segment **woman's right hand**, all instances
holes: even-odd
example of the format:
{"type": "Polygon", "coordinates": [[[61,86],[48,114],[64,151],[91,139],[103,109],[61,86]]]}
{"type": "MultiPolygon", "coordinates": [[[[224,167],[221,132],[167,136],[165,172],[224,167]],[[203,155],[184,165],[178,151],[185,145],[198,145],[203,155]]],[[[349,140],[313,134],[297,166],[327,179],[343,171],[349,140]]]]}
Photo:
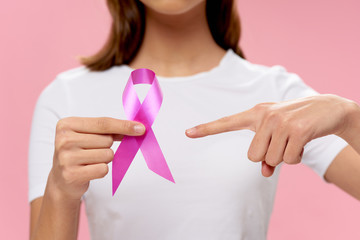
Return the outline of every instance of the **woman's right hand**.
{"type": "Polygon", "coordinates": [[[80,117],[68,117],[59,120],[56,127],[55,148],[53,159],[53,166],[49,175],[49,182],[51,191],[56,191],[57,196],[62,196],[69,200],[79,200],[88,188],[90,180],[104,177],[108,172],[108,163],[113,161],[114,153],[111,147],[114,141],[121,141],[124,135],[135,136],[143,135],[145,132],[145,126],[137,121],[123,120],[107,117],[92,118],[80,117]],[[139,128],[134,127],[139,125],[139,128]]]}

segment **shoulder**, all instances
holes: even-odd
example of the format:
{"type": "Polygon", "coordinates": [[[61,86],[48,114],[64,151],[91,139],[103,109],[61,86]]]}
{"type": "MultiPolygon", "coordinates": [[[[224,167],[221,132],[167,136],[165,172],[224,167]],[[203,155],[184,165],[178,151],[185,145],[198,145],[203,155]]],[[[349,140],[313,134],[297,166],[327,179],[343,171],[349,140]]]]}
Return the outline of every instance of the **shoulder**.
{"type": "Polygon", "coordinates": [[[127,74],[128,70],[125,65],[121,65],[119,66],[113,66],[110,68],[106,70],[100,71],[92,71],[88,68],[85,66],[81,66],[69,69],[59,73],[56,76],[56,81],[60,81],[66,84],[84,83],[88,84],[95,83],[99,81],[106,81],[107,79],[111,79],[117,77],[122,76],[127,74]]]}
{"type": "Polygon", "coordinates": [[[72,92],[82,92],[85,88],[97,87],[100,85],[99,82],[103,82],[107,80],[116,78],[119,73],[118,69],[122,69],[122,67],[113,67],[107,70],[99,72],[93,71],[84,66],[79,66],[57,73],[54,78],[50,81],[48,83],[42,90],[39,97],[41,99],[44,101],[51,101],[55,99],[62,99],[68,95],[72,92]]]}
{"type": "Polygon", "coordinates": [[[240,72],[249,78],[250,77],[256,78],[267,77],[267,78],[271,77],[275,78],[283,75],[293,74],[289,72],[288,72],[286,68],[282,65],[278,64],[272,65],[266,65],[258,63],[256,63],[250,60],[245,59],[241,57],[231,50],[230,53],[229,59],[227,62],[230,67],[235,71],[240,72]]]}
{"type": "Polygon", "coordinates": [[[42,90],[39,96],[39,100],[48,101],[51,99],[58,98],[67,94],[67,83],[70,82],[74,81],[86,75],[89,70],[82,66],[63,71],[55,75],[55,77],[50,81],[48,83],[42,90]]]}
{"type": "Polygon", "coordinates": [[[313,89],[301,78],[299,74],[287,70],[287,68],[283,65],[277,64],[268,66],[250,61],[243,58],[232,52],[227,62],[228,66],[228,70],[238,83],[239,81],[252,86],[263,89],[267,89],[268,94],[272,93],[277,96],[281,100],[286,100],[292,98],[302,97],[317,94],[317,92],[313,89]]]}
{"type": "Polygon", "coordinates": [[[56,75],[56,79],[63,79],[63,81],[70,81],[77,78],[81,77],[90,73],[90,71],[87,67],[83,66],[79,66],[81,67],[77,67],[66,70],[61,72],[56,75]]]}
{"type": "Polygon", "coordinates": [[[56,81],[60,84],[71,86],[77,86],[91,83],[91,80],[98,79],[104,77],[109,70],[98,72],[92,71],[85,66],[80,66],[63,71],[57,74],[54,81],[56,81]]]}
{"type": "Polygon", "coordinates": [[[53,81],[50,85],[55,85],[62,88],[66,89],[66,91],[80,93],[87,89],[100,88],[98,87],[105,85],[109,85],[106,83],[112,83],[118,81],[118,79],[127,78],[129,69],[123,65],[118,66],[114,66],[106,70],[102,71],[92,71],[85,66],[76,67],[58,73],[55,77],[53,81]]]}
{"type": "Polygon", "coordinates": [[[284,66],[279,64],[271,65],[266,65],[254,62],[250,60],[245,59],[236,54],[233,50],[229,50],[227,56],[224,60],[225,69],[228,76],[234,79],[236,83],[243,82],[247,84],[253,83],[254,84],[272,84],[272,85],[281,83],[291,81],[295,74],[288,71],[284,66]]]}

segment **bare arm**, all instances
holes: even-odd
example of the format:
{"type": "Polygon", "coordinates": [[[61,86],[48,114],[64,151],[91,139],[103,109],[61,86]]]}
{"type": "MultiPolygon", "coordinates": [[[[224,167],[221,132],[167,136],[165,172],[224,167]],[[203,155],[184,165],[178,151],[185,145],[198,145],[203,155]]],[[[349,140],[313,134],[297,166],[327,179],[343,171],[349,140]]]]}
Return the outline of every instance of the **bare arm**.
{"type": "Polygon", "coordinates": [[[348,114],[346,115],[348,115],[347,119],[344,124],[346,126],[344,131],[337,135],[341,137],[349,143],[358,154],[360,154],[360,107],[357,103],[353,102],[351,102],[348,106],[347,110],[348,114]]]}
{"type": "Polygon", "coordinates": [[[357,199],[360,200],[360,156],[351,146],[347,146],[340,152],[330,165],[328,169],[325,174],[325,179],[329,182],[334,184],[343,190],[357,199]]]}
{"type": "Polygon", "coordinates": [[[80,200],[71,200],[54,191],[51,190],[51,178],[49,175],[48,183],[43,197],[38,198],[31,202],[30,237],[31,240],[40,239],[77,239],[80,205],[80,200]]]}
{"type": "Polygon", "coordinates": [[[356,198],[360,201],[360,108],[357,104],[353,104],[349,111],[349,121],[346,122],[347,127],[345,131],[338,135],[348,142],[350,146],[345,147],[337,156],[334,160],[330,165],[325,175],[325,179],[329,182],[333,183],[343,190],[356,198]]]}
{"type": "Polygon", "coordinates": [[[34,199],[30,204],[30,239],[34,231],[35,225],[37,224],[37,220],[39,216],[41,206],[43,197],[41,197],[34,199]]]}

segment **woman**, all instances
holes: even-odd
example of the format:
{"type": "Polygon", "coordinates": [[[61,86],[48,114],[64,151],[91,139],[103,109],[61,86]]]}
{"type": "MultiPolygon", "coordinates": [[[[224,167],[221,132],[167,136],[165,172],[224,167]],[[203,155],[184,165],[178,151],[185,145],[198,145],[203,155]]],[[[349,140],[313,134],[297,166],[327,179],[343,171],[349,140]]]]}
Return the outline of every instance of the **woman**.
{"type": "MultiPolygon", "coordinates": [[[[147,0],[135,1],[107,0],[114,21],[110,37],[103,49],[93,57],[82,59],[85,66],[61,73],[39,96],[33,118],[29,157],[29,200],[31,204],[31,239],[76,239],[80,202],[85,201],[92,239],[265,239],[275,193],[279,170],[282,163],[293,164],[302,162],[308,165],[325,180],[335,184],[360,200],[360,140],[360,108],[355,102],[333,95],[321,95],[307,85],[295,74],[286,72],[282,66],[270,67],[249,63],[237,45],[240,35],[240,28],[233,1],[178,0],[174,1],[147,0]],[[141,153],[136,156],[114,196],[111,193],[111,177],[108,173],[115,151],[124,135],[137,136],[144,134],[145,129],[141,123],[127,120],[122,108],[121,95],[131,71],[138,68],[150,68],[156,73],[164,95],[164,101],[152,127],[176,182],[167,181],[147,169],[141,153]]],[[[136,85],[139,96],[146,96],[147,86],[136,85]]]]}

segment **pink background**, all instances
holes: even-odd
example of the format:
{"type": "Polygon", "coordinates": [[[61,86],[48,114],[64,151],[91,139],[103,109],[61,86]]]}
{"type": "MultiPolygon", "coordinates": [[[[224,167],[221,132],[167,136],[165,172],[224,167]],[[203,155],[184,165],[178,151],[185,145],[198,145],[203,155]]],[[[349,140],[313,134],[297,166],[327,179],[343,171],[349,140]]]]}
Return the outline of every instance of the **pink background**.
{"type": "MultiPolygon", "coordinates": [[[[35,102],[42,89],[60,72],[79,65],[74,56],[91,54],[102,46],[109,28],[109,17],[104,2],[98,0],[56,1],[34,0],[30,1],[1,1],[0,6],[0,27],[1,31],[0,58],[0,102],[2,117],[0,118],[1,148],[0,187],[1,191],[0,206],[0,239],[26,239],[28,235],[29,215],[29,205],[27,201],[27,156],[30,124],[35,102]]],[[[239,2],[239,9],[243,25],[242,45],[248,59],[254,62],[267,65],[281,64],[290,71],[298,73],[307,83],[321,93],[333,93],[360,102],[359,88],[360,84],[359,70],[360,42],[360,2],[356,0],[331,1],[327,0],[304,0],[300,1],[276,0],[269,1],[257,0],[244,0],[239,2]]],[[[326,184],[313,172],[305,166],[284,166],[281,173],[277,196],[269,231],[269,239],[360,239],[360,203],[330,184],[326,184]]],[[[79,239],[89,239],[86,216],[82,213],[79,239]]]]}

